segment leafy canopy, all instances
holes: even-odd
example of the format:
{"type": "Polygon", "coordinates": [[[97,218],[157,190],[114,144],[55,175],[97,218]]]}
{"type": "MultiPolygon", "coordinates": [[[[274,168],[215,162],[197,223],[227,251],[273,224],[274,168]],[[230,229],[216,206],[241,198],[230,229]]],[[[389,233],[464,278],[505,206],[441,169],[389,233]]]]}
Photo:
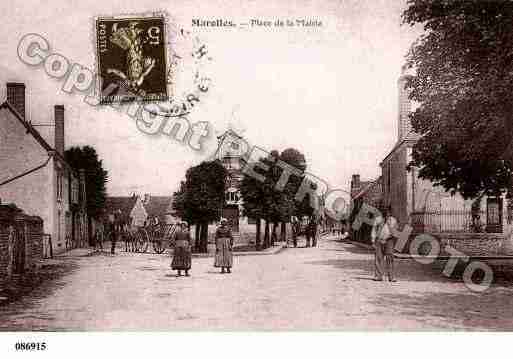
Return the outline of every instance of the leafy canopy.
{"type": "Polygon", "coordinates": [[[65,151],[65,161],[78,173],[81,168],[85,170],[87,213],[91,218],[101,218],[106,199],[106,184],[108,180],[108,173],[103,167],[102,161],[100,160],[96,151],[92,146],[86,146],[82,147],[72,147],[65,151]]]}
{"type": "Polygon", "coordinates": [[[196,166],[189,168],[186,173],[186,180],[181,182],[180,189],[174,193],[172,205],[178,216],[192,224],[211,222],[219,219],[221,214],[221,210],[224,204],[225,198],[225,184],[227,175],[227,171],[223,166],[219,160],[213,161],[205,161],[196,166]]]}
{"type": "Polygon", "coordinates": [[[407,57],[407,66],[416,73],[408,79],[407,87],[411,90],[410,98],[420,105],[411,115],[413,129],[422,136],[413,148],[413,159],[410,165],[419,167],[419,176],[442,186],[453,193],[459,192],[466,198],[474,197],[484,193],[495,195],[509,191],[512,187],[513,91],[513,3],[509,1],[453,0],[410,0],[403,16],[403,22],[410,25],[423,24],[425,32],[412,46],[407,57]]]}

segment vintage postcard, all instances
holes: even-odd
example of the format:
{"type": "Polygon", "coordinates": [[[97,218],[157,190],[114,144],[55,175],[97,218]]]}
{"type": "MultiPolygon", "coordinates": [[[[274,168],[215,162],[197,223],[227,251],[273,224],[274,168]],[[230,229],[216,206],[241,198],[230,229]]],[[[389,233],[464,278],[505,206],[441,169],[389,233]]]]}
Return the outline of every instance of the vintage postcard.
{"type": "MultiPolygon", "coordinates": [[[[0,69],[0,331],[9,352],[49,352],[63,345],[51,336],[64,332],[103,332],[107,341],[119,339],[129,354],[134,348],[175,349],[178,332],[215,332],[213,347],[193,338],[187,350],[210,350],[242,356],[255,355],[267,345],[240,344],[232,332],[288,332],[300,335],[279,356],[296,356],[286,350],[323,358],[328,346],[318,345],[312,351],[299,349],[312,343],[304,333],[318,332],[321,341],[330,337],[325,331],[363,333],[361,347],[381,355],[394,339],[368,346],[367,332],[448,332],[513,331],[513,20],[512,1],[443,0],[218,0],[50,2],[5,3],[1,11],[0,69]],[[133,332],[150,334],[132,339],[133,332]],[[217,343],[233,334],[232,342],[217,343]]],[[[400,337],[401,354],[427,355],[440,348],[426,339],[414,345],[400,337]]],[[[118,351],[90,337],[86,350],[118,351]]],[[[451,348],[468,349],[470,345],[448,343],[451,348]]]]}

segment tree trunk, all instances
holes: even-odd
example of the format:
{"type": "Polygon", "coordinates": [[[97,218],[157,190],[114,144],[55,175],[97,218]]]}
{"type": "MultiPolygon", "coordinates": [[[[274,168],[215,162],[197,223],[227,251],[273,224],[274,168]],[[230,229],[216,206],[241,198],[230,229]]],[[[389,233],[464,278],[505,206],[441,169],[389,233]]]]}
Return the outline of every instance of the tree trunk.
{"type": "Polygon", "coordinates": [[[255,241],[256,249],[257,251],[261,250],[261,220],[259,217],[256,221],[256,236],[255,241]]]}
{"type": "Polygon", "coordinates": [[[281,242],[285,242],[286,240],[286,224],[285,222],[281,222],[281,229],[280,240],[281,242]]]}
{"type": "Polygon", "coordinates": [[[207,253],[208,251],[208,222],[203,222],[201,225],[201,237],[200,252],[203,253],[207,253]]]}
{"type": "Polygon", "coordinates": [[[270,235],[269,231],[270,229],[269,225],[269,221],[267,220],[265,220],[264,239],[264,249],[268,248],[270,243],[270,235]]]}
{"type": "Polygon", "coordinates": [[[93,232],[92,227],[92,218],[88,216],[87,217],[87,223],[88,231],[87,229],[88,237],[88,241],[90,246],[94,246],[95,245],[94,240],[93,232]]]}
{"type": "Polygon", "coordinates": [[[274,246],[276,241],[277,241],[277,232],[278,223],[276,222],[274,222],[272,228],[271,241],[270,245],[273,246],[274,246]]]}
{"type": "Polygon", "coordinates": [[[201,248],[200,247],[200,232],[201,226],[198,222],[195,226],[195,252],[200,252],[201,248]]]}

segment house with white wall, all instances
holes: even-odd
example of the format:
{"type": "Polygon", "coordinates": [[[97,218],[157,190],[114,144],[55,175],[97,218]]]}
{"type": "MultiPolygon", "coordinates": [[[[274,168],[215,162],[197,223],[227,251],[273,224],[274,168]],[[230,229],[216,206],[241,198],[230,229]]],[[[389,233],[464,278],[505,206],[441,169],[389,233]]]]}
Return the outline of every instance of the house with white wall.
{"type": "Polygon", "coordinates": [[[85,210],[85,176],[81,175],[68,165],[64,158],[65,135],[64,130],[64,105],[55,105],[53,109],[54,115],[54,136],[52,144],[26,119],[25,83],[7,82],[7,99],[0,106],[0,199],[2,204],[14,204],[30,215],[37,215],[43,219],[43,230],[51,240],[53,253],[58,253],[66,250],[66,238],[77,243],[84,243],[87,236],[87,220],[85,210]]]}

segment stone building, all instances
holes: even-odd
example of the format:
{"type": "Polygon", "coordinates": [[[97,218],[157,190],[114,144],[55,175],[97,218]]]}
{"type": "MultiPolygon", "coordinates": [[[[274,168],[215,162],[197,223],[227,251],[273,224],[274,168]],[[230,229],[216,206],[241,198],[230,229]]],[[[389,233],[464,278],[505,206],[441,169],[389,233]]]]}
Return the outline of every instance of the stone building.
{"type": "Polygon", "coordinates": [[[382,183],[382,177],[372,181],[362,181],[359,174],[353,174],[351,182],[351,199],[354,205],[361,203],[366,203],[376,208],[382,207],[383,196],[382,183]]]}
{"type": "Polygon", "coordinates": [[[32,123],[38,119],[32,118],[30,122],[26,118],[25,87],[23,83],[8,82],[7,87],[7,100],[0,105],[0,169],[0,198],[3,204],[13,203],[28,213],[41,217],[43,221],[43,230],[49,240],[45,245],[51,245],[54,254],[66,250],[66,242],[76,245],[85,244],[87,237],[87,217],[85,209],[85,175],[77,172],[67,164],[64,158],[65,138],[64,105],[54,105],[53,133],[45,139],[32,123]]]}
{"type": "MultiPolygon", "coordinates": [[[[362,181],[359,174],[353,174],[351,182],[351,200],[352,206],[351,211],[350,222],[352,223],[355,217],[362,207],[364,203],[375,208],[380,209],[383,207],[383,191],[382,176],[373,181],[362,181]]],[[[352,238],[357,241],[370,243],[371,226],[365,223],[363,223],[359,229],[352,231],[352,238]]]]}

